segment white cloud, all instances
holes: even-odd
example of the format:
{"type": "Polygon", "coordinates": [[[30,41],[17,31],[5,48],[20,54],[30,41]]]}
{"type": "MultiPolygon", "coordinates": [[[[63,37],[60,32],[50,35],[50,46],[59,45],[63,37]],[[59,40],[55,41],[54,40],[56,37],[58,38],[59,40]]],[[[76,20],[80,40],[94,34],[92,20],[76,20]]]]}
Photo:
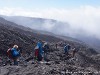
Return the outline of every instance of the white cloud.
{"type": "MultiPolygon", "coordinates": [[[[100,26],[100,20],[99,22],[100,18],[100,7],[86,6],[81,6],[81,7],[73,9],[54,9],[56,8],[50,9],[42,9],[34,10],[30,10],[19,8],[4,8],[0,9],[0,13],[1,15],[16,16],[23,16],[36,17],[47,18],[54,19],[62,21],[67,22],[69,23],[71,28],[70,31],[73,31],[69,33],[72,34],[78,34],[82,33],[86,34],[85,33],[89,35],[93,35],[91,36],[95,35],[95,37],[99,37],[100,39],[100,32],[99,34],[100,26]],[[83,32],[80,32],[81,31],[83,32]]],[[[43,26],[50,30],[54,27],[49,25],[52,25],[50,24],[45,24],[49,26],[43,26]]],[[[65,33],[69,30],[66,30],[67,25],[66,28],[64,25],[64,33],[65,33]]]]}

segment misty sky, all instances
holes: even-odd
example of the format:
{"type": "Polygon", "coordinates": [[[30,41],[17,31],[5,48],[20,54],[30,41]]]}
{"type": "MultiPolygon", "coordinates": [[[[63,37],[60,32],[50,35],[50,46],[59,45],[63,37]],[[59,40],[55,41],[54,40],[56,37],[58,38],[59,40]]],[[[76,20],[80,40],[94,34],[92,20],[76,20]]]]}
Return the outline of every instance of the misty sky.
{"type": "MultiPolygon", "coordinates": [[[[82,32],[83,32],[90,36],[90,35],[93,36],[100,38],[100,32],[99,34],[100,26],[100,0],[0,0],[0,13],[1,15],[14,16],[21,16],[38,17],[45,18],[54,19],[66,22],[70,24],[71,30],[74,33],[78,34],[82,32]]],[[[48,27],[50,27],[49,25],[48,27]]],[[[65,26],[64,27],[65,29],[65,26]]],[[[64,32],[65,34],[65,31],[64,32]]]]}
{"type": "Polygon", "coordinates": [[[100,4],[100,0],[0,0],[0,5],[1,9],[3,7],[9,7],[13,8],[11,7],[16,8],[31,9],[31,10],[33,9],[40,8],[38,9],[42,8],[40,9],[53,8],[75,8],[86,5],[95,6],[99,6],[100,4]]]}

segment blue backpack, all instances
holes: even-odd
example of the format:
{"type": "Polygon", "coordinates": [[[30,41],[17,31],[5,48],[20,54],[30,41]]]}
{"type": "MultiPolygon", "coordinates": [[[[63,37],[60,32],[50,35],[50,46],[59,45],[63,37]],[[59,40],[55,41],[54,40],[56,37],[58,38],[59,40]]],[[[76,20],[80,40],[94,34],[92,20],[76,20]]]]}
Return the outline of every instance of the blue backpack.
{"type": "Polygon", "coordinates": [[[17,57],[21,54],[14,48],[12,48],[12,55],[13,57],[17,57]]]}
{"type": "Polygon", "coordinates": [[[66,46],[65,45],[64,50],[68,50],[68,46],[66,46]]]}

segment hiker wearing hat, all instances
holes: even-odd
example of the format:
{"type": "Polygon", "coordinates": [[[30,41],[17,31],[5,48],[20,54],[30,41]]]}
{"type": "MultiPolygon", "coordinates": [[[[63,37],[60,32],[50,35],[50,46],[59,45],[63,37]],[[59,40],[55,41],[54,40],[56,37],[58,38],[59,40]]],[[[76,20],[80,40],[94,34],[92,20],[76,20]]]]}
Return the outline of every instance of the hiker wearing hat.
{"type": "Polygon", "coordinates": [[[46,41],[43,46],[44,56],[43,56],[45,61],[47,61],[47,53],[49,49],[49,47],[46,41]]]}
{"type": "Polygon", "coordinates": [[[14,65],[18,65],[18,60],[17,62],[19,55],[20,57],[20,53],[18,51],[18,46],[16,45],[15,44],[11,50],[12,52],[12,56],[14,63],[14,65]]]}

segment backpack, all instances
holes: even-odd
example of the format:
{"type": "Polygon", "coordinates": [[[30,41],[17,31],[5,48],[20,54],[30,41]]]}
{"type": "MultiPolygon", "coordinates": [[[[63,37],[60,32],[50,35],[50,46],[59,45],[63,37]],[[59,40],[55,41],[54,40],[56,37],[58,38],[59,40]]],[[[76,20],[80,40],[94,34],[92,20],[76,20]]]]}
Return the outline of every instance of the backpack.
{"type": "Polygon", "coordinates": [[[47,45],[46,44],[43,48],[44,53],[48,52],[49,46],[47,45]]]}
{"type": "Polygon", "coordinates": [[[68,46],[66,46],[65,45],[64,50],[68,50],[68,46]]]}
{"type": "Polygon", "coordinates": [[[12,50],[12,55],[13,57],[17,57],[21,55],[20,54],[16,49],[12,48],[11,52],[12,50]]]}
{"type": "Polygon", "coordinates": [[[39,51],[37,48],[35,51],[35,55],[37,58],[39,51]]]}
{"type": "Polygon", "coordinates": [[[68,50],[72,48],[70,47],[72,46],[68,45],[68,50]]]}
{"type": "Polygon", "coordinates": [[[12,58],[12,53],[11,49],[13,48],[9,48],[7,51],[7,56],[10,58],[12,58]]]}

